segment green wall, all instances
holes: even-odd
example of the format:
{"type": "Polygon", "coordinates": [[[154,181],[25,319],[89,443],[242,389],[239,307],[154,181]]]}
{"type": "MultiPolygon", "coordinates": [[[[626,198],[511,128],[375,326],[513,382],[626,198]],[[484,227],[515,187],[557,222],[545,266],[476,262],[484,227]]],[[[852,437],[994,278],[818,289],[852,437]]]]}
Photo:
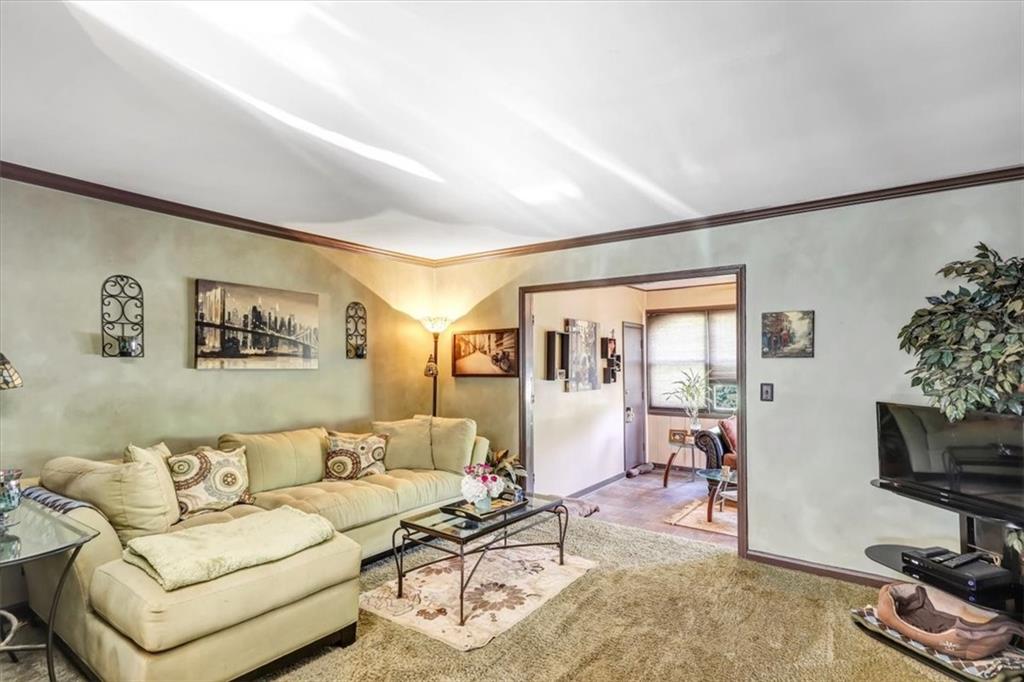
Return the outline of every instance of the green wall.
{"type": "MultiPolygon", "coordinates": [[[[453,330],[517,326],[519,286],[742,264],[746,264],[747,341],[747,445],[750,549],[876,573],[881,569],[863,556],[863,546],[881,542],[956,546],[958,527],[955,514],[903,499],[868,485],[877,474],[875,400],[925,404],[904,373],[914,362],[897,347],[896,332],[930,296],[951,286],[934,273],[947,261],[972,256],[974,243],[983,240],[1006,255],[1024,254],[1024,182],[1013,182],[872,203],[638,240],[439,268],[437,297],[459,317],[453,330]],[[809,309],[816,312],[816,346],[814,359],[761,359],[760,354],[760,316],[762,312],[809,309]],[[757,401],[757,385],[762,382],[775,383],[775,402],[757,401]]],[[[440,390],[443,414],[473,417],[496,446],[518,448],[518,386],[505,379],[453,379],[446,374],[440,390]]],[[[582,470],[591,466],[586,447],[574,452],[582,470]]],[[[535,458],[562,457],[564,452],[536,451],[535,458]]],[[[571,305],[565,306],[565,317],[576,316],[571,305]]]]}
{"type": "Polygon", "coordinates": [[[118,457],[128,442],[147,445],[163,439],[175,451],[213,442],[224,431],[266,431],[317,425],[361,430],[374,418],[401,418],[430,408],[429,382],[421,374],[431,338],[416,320],[396,308],[432,286],[433,274],[428,268],[255,235],[5,180],[0,183],[0,348],[23,375],[24,388],[0,392],[0,457],[4,467],[20,467],[33,476],[45,461],[60,454],[97,458],[118,457]],[[318,370],[200,371],[193,368],[193,290],[196,277],[319,293],[321,350],[318,370]],[[104,278],[120,272],[139,279],[145,294],[145,357],[137,359],[103,358],[99,348],[99,290],[104,278]],[[369,360],[345,359],[344,318],[346,305],[355,299],[367,305],[370,329],[369,360]]]}

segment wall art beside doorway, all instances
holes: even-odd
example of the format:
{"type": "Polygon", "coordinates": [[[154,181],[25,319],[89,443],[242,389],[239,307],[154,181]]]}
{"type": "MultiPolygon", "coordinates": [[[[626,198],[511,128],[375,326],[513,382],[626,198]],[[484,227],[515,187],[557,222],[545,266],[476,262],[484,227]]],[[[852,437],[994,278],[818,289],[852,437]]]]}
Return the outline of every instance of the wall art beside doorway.
{"type": "Polygon", "coordinates": [[[566,385],[566,391],[571,392],[594,390],[599,390],[601,386],[598,345],[599,337],[599,323],[569,318],[565,322],[565,331],[568,335],[569,352],[566,385]]]}

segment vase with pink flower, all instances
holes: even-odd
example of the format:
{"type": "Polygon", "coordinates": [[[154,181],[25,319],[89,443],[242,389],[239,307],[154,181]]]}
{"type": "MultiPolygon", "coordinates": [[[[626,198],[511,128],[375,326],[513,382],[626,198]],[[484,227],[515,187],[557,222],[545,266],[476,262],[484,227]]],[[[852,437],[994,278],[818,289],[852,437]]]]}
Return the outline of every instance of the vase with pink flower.
{"type": "Polygon", "coordinates": [[[504,489],[505,483],[503,478],[494,473],[493,468],[487,464],[474,464],[464,467],[465,475],[461,483],[461,491],[465,500],[473,505],[478,513],[486,513],[491,511],[491,500],[498,497],[504,489]]]}

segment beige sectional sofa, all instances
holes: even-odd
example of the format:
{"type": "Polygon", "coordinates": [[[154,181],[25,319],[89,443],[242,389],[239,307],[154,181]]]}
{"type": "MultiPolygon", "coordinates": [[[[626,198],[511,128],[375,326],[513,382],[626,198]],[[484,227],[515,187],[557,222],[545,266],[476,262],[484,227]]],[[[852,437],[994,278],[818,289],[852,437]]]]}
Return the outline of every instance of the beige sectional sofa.
{"type": "MultiPolygon", "coordinates": [[[[458,499],[461,474],[440,468],[392,469],[355,480],[323,480],[326,430],[319,428],[269,434],[228,434],[220,438],[220,448],[245,446],[251,489],[256,502],[192,517],[174,524],[167,532],[209,523],[218,523],[286,505],[325,517],[339,532],[330,540],[278,561],[234,572],[211,581],[166,592],[144,572],[121,559],[123,547],[114,526],[96,508],[81,507],[67,515],[99,531],[99,536],[84,546],[66,583],[54,626],[57,634],[94,676],[104,680],[223,680],[236,678],[307,646],[322,643],[348,644],[355,639],[361,560],[391,550],[391,535],[402,517],[458,499]]],[[[53,557],[32,563],[26,572],[30,604],[36,614],[45,615],[66,558],[53,557]]],[[[446,455],[437,457],[451,470],[459,463],[484,462],[490,443],[476,436],[473,424],[473,435],[461,452],[446,445],[446,455]]],[[[49,476],[45,466],[39,482],[56,493],[65,494],[68,460],[63,457],[61,477],[49,476]]],[[[421,453],[417,460],[425,464],[434,460],[432,453],[421,453]]]]}

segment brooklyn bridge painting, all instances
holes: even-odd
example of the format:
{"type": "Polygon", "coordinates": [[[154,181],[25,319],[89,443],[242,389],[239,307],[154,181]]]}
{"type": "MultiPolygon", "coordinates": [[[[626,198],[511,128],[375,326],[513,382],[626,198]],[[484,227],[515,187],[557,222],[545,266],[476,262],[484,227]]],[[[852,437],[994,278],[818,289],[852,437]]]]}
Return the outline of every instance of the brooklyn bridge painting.
{"type": "Polygon", "coordinates": [[[318,295],[306,293],[206,280],[196,280],[195,325],[195,361],[197,369],[318,369],[318,340],[319,328],[318,295]]]}

